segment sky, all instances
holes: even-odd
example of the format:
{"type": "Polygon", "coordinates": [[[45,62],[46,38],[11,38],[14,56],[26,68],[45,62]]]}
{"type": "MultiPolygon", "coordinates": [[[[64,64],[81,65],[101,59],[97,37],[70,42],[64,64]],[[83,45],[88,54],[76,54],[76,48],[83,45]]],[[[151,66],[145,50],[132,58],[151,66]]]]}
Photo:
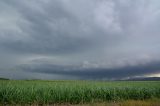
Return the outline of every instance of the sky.
{"type": "Polygon", "coordinates": [[[105,80],[124,79],[136,77],[155,76],[160,77],[160,0],[1,0],[0,3],[0,77],[14,79],[62,79],[105,80]]]}

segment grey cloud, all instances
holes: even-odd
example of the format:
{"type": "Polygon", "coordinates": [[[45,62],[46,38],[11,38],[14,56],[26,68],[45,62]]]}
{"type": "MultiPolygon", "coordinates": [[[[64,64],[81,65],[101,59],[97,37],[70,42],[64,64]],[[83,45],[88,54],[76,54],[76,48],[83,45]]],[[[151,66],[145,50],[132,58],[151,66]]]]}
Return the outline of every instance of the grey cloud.
{"type": "Polygon", "coordinates": [[[36,73],[42,73],[47,74],[60,75],[74,77],[76,77],[80,79],[100,79],[98,80],[105,79],[117,79],[132,78],[138,76],[143,76],[152,74],[156,74],[160,72],[160,62],[158,61],[154,62],[145,64],[142,64],[131,66],[132,65],[128,66],[119,67],[115,68],[116,67],[110,68],[94,67],[90,67],[86,68],[81,65],[80,66],[70,65],[62,65],[44,64],[33,64],[27,65],[27,64],[19,66],[18,68],[31,73],[35,72],[36,73]]]}
{"type": "MultiPolygon", "coordinates": [[[[98,4],[94,4],[86,9],[91,10],[86,12],[82,9],[75,9],[80,5],[75,2],[69,1],[65,2],[63,1],[48,1],[48,3],[31,1],[25,2],[20,2],[15,0],[13,1],[6,1],[6,4],[10,5],[20,16],[18,18],[23,21],[16,20],[16,25],[22,33],[18,33],[18,31],[13,32],[9,30],[6,31],[8,35],[12,35],[13,36],[1,41],[1,46],[5,47],[10,50],[19,52],[28,53],[33,53],[38,54],[36,53],[50,54],[57,53],[55,54],[64,53],[79,52],[83,51],[83,49],[87,50],[93,48],[93,49],[98,48],[106,49],[115,48],[119,48],[123,47],[128,44],[135,47],[142,45],[142,49],[147,48],[148,50],[148,45],[158,40],[154,39],[152,41],[147,41],[151,39],[151,35],[144,33],[149,30],[151,26],[146,27],[144,24],[148,23],[148,14],[150,13],[146,13],[146,8],[148,9],[149,4],[145,1],[141,0],[141,1],[129,1],[124,4],[122,2],[107,0],[109,1],[88,1],[87,3],[92,3],[96,2],[98,4]],[[68,4],[66,3],[70,3],[71,8],[76,10],[75,11],[68,9],[64,3],[68,4]],[[88,27],[88,32],[83,31],[83,27],[88,27]],[[114,30],[114,27],[120,27],[119,31],[114,30]],[[140,36],[143,40],[139,40],[136,36],[140,36]],[[136,41],[136,43],[132,42],[132,39],[136,41]],[[146,22],[142,23],[145,18],[146,22]],[[84,18],[78,18],[82,16],[84,18]],[[79,13],[77,12],[82,11],[79,13]]],[[[83,1],[79,3],[87,7],[86,2],[83,1]]],[[[135,51],[137,49],[131,49],[135,51]]],[[[127,45],[126,49],[129,47],[127,45]]]]}
{"type": "MultiPolygon", "coordinates": [[[[8,2],[14,4],[15,4],[17,12],[23,16],[18,18],[23,19],[22,22],[18,20],[17,21],[18,26],[23,33],[13,33],[7,30],[9,35],[13,36],[13,39],[10,38],[5,38],[10,41],[8,42],[1,40],[1,46],[5,47],[10,50],[25,53],[47,53],[56,53],[54,54],[61,53],[65,53],[74,51],[79,50],[84,50],[81,48],[84,48],[90,45],[90,39],[87,39],[83,37],[81,37],[81,35],[85,36],[86,34],[80,29],[81,27],[81,22],[72,14],[65,10],[66,9],[62,7],[58,1],[51,1],[47,4],[42,6],[36,5],[37,9],[32,8],[25,2],[21,2],[15,1],[8,2]],[[22,36],[24,35],[25,36],[26,34],[27,38],[26,39],[22,37],[22,39],[14,38],[16,37],[22,36]],[[14,36],[14,34],[19,34],[17,35],[14,36]],[[41,10],[38,9],[40,8],[41,10]]],[[[36,3],[33,2],[35,5],[36,3]]]]}
{"type": "MultiPolygon", "coordinates": [[[[61,74],[66,74],[68,75],[87,78],[87,75],[94,76],[90,78],[98,78],[108,76],[108,78],[114,78],[116,77],[121,78],[131,76],[153,73],[157,71],[153,66],[157,67],[158,62],[155,65],[154,61],[159,61],[160,45],[159,41],[160,37],[159,34],[160,4],[159,0],[109,0],[79,0],[75,1],[71,0],[44,0],[36,1],[30,0],[26,1],[10,0],[5,1],[0,1],[0,58],[4,58],[0,62],[1,63],[0,68],[8,66],[13,68],[22,64],[33,64],[36,70],[41,70],[45,73],[44,69],[53,70],[58,70],[56,71],[46,71],[46,73],[61,74]],[[98,68],[82,69],[74,70],[73,67],[77,68],[85,61],[97,63],[98,68]],[[34,60],[38,59],[45,57],[46,62],[42,63],[42,67],[36,66],[34,60]],[[44,65],[49,63],[53,63],[57,65],[53,66],[44,65]],[[72,64],[72,67],[63,65],[63,64],[72,64]],[[117,68],[117,64],[123,65],[121,67],[117,68]],[[131,63],[135,64],[137,66],[130,66],[131,63]],[[147,63],[147,65],[141,65],[141,63],[147,63]],[[147,72],[147,67],[151,70],[147,72]],[[63,71],[68,69],[72,69],[69,71],[63,71]],[[132,71],[134,70],[140,70],[138,71],[132,71]],[[145,71],[141,68],[146,69],[145,71]]],[[[39,63],[39,60],[35,62],[39,63]]],[[[14,73],[14,71],[8,71],[14,73]]]]}

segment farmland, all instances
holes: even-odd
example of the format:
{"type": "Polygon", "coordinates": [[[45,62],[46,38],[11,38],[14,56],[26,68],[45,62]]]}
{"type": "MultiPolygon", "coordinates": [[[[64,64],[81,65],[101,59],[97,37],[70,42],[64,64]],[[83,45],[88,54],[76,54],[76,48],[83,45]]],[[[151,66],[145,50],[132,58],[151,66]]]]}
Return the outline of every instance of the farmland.
{"type": "Polygon", "coordinates": [[[45,81],[39,80],[31,81],[33,80],[28,81],[22,80],[1,80],[0,83],[0,104],[61,104],[65,103],[70,104],[81,104],[99,102],[115,102],[131,100],[141,100],[156,99],[160,99],[160,81],[45,81]]]}

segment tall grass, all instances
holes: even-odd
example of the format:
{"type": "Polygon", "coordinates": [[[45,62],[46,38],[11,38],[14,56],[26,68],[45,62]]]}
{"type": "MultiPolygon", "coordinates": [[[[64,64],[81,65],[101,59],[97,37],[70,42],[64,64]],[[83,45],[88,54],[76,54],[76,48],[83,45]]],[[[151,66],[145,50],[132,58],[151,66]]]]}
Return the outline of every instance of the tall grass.
{"type": "Polygon", "coordinates": [[[110,101],[114,101],[133,100],[142,100],[154,98],[160,98],[160,83],[159,81],[155,81],[145,82],[146,81],[140,82],[124,82],[120,81],[114,82],[108,82],[88,81],[0,81],[0,103],[3,104],[32,104],[34,103],[39,104],[43,104],[64,103],[68,103],[72,104],[83,103],[99,101],[101,102],[110,101]]]}

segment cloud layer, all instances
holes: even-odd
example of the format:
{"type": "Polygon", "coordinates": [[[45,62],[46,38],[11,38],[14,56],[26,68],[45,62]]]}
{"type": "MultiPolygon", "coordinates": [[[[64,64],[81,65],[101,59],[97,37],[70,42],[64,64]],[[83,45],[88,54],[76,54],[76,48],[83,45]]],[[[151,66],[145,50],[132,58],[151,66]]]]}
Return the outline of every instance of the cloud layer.
{"type": "Polygon", "coordinates": [[[25,1],[10,0],[6,1],[0,1],[0,59],[0,77],[21,78],[65,79],[71,78],[74,79],[113,79],[147,75],[155,73],[160,73],[158,65],[160,60],[159,56],[160,52],[159,34],[160,20],[160,4],[159,0],[120,0],[116,1],[112,0],[75,0],[77,1],[69,0],[44,0],[35,1],[31,0],[25,1]]]}

